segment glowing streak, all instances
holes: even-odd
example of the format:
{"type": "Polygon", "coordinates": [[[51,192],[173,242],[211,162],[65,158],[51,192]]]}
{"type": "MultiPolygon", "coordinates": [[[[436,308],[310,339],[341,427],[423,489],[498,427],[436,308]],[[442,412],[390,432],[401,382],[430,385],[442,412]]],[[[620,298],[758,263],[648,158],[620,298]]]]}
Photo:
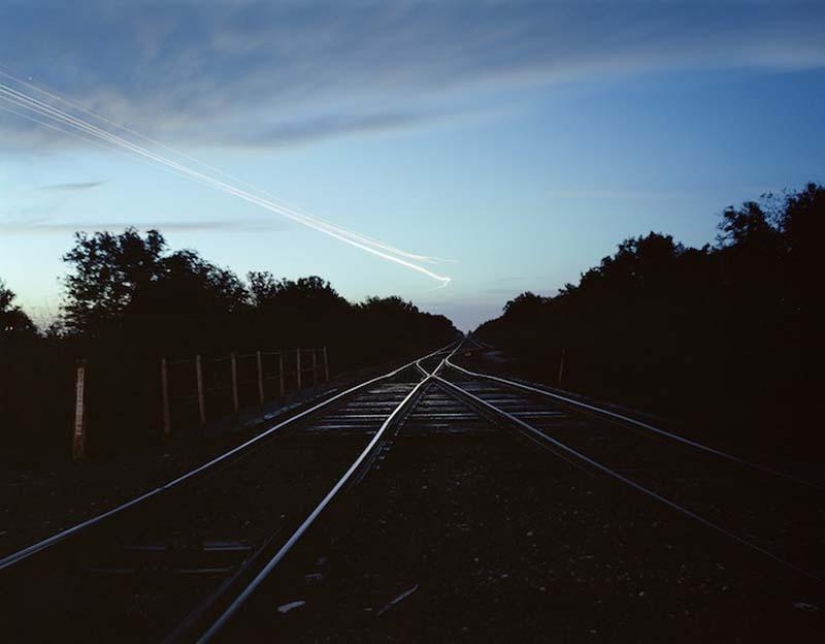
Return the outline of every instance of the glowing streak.
{"type": "Polygon", "coordinates": [[[449,283],[450,279],[404,259],[403,256],[410,256],[417,259],[431,260],[431,258],[404,253],[401,257],[392,254],[393,248],[379,242],[375,243],[369,239],[313,217],[301,213],[248,192],[192,169],[122,138],[15,89],[0,83],[0,98],[104,141],[161,164],[190,179],[228,193],[260,206],[360,249],[423,274],[445,285],[449,283]]]}
{"type": "Polygon", "coordinates": [[[78,110],[152,144],[160,147],[229,179],[238,184],[245,186],[276,203],[296,212],[300,215],[321,225],[335,229],[338,233],[397,255],[420,261],[433,262],[443,261],[448,262],[456,261],[410,253],[356,232],[348,230],[313,215],[295,205],[278,198],[263,190],[216,167],[201,161],[185,153],[170,146],[140,133],[128,127],[110,120],[76,103],[52,93],[30,82],[25,81],[1,69],[5,66],[0,65],[0,74],[36,91],[52,99],[66,104],[78,110]]]}
{"type": "Polygon", "coordinates": [[[419,272],[445,285],[451,281],[450,277],[443,276],[411,262],[360,242],[337,232],[330,226],[310,220],[284,207],[191,169],[104,131],[94,126],[34,99],[25,96],[0,84],[0,96],[7,98],[7,93],[11,93],[15,104],[28,106],[32,110],[73,126],[111,143],[123,146],[127,149],[171,168],[184,176],[214,188],[231,194],[333,237],[343,242],[380,257],[419,272]]]}
{"type": "MultiPolygon", "coordinates": [[[[0,105],[0,110],[30,121],[42,126],[64,134],[70,135],[87,142],[95,143],[102,147],[106,147],[101,144],[88,139],[75,132],[61,128],[53,124],[43,120],[38,119],[28,114],[14,110],[8,107],[0,105]]],[[[14,104],[19,104],[13,101],[8,101],[14,104]]]]}
{"type": "MultiPolygon", "coordinates": [[[[440,282],[443,289],[451,280],[405,259],[428,262],[452,261],[410,253],[377,240],[343,228],[276,199],[271,195],[216,168],[191,157],[169,146],[145,136],[129,128],[113,122],[63,98],[0,70],[0,74],[55,100],[62,102],[131,134],[161,147],[230,179],[247,186],[270,199],[263,198],[192,169],[131,142],[51,105],[0,82],[0,98],[54,120],[162,165],[190,179],[241,198],[370,253],[426,275],[440,282]]],[[[95,142],[77,134],[10,110],[6,110],[45,126],[90,141],[95,142]]]]}
{"type": "Polygon", "coordinates": [[[284,207],[191,169],[121,138],[38,100],[21,93],[0,83],[0,96],[16,104],[74,127],[110,143],[121,146],[131,151],[171,168],[182,175],[216,189],[223,191],[260,206],[365,251],[423,274],[445,285],[450,282],[451,278],[439,275],[430,270],[377,248],[372,247],[339,233],[331,226],[307,218],[284,207]]]}
{"type": "MultiPolygon", "coordinates": [[[[123,149],[110,147],[99,141],[83,135],[81,133],[64,128],[34,117],[28,114],[14,110],[4,106],[0,105],[1,110],[32,122],[60,133],[74,137],[86,143],[92,144],[105,150],[115,152],[133,160],[148,164],[151,162],[144,158],[133,154],[123,149]]],[[[4,98],[9,102],[15,105],[23,105],[22,103],[2,96],[2,87],[0,87],[0,98],[4,98]]],[[[161,166],[159,169],[168,172],[175,172],[169,168],[161,166]]],[[[210,185],[205,182],[193,179],[204,185],[210,185]]]]}

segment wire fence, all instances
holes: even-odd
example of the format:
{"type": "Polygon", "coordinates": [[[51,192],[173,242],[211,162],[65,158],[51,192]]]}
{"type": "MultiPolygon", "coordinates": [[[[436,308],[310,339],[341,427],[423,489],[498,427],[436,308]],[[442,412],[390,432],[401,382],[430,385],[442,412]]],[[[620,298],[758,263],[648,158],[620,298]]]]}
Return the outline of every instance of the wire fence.
{"type": "MultiPolygon", "coordinates": [[[[142,407],[141,417],[152,426],[161,428],[162,437],[166,438],[179,431],[205,427],[209,422],[235,414],[250,407],[284,399],[287,394],[329,381],[329,365],[326,347],[249,353],[220,356],[197,356],[181,359],[160,358],[154,374],[139,379],[148,386],[151,403],[142,407]]],[[[90,419],[95,419],[95,409],[108,402],[112,406],[108,391],[111,378],[105,376],[92,360],[80,359],[76,365],[72,455],[74,459],[83,458],[87,453],[90,419]]],[[[101,422],[92,422],[95,426],[91,435],[100,445],[107,442],[101,422]]]]}

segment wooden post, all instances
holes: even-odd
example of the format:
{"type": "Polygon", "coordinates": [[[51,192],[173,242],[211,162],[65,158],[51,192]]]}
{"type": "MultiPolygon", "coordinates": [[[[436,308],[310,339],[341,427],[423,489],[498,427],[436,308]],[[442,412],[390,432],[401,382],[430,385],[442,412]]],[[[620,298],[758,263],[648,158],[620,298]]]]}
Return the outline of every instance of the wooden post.
{"type": "Polygon", "coordinates": [[[312,351],[312,364],[313,382],[313,386],[316,386],[318,383],[318,376],[317,353],[317,349],[313,348],[312,351]]]}
{"type": "Polygon", "coordinates": [[[559,368],[557,382],[557,386],[561,386],[564,367],[566,349],[562,348],[559,368]]]}
{"type": "Polygon", "coordinates": [[[329,369],[327,352],[327,348],[323,346],[322,351],[323,364],[324,372],[325,382],[329,382],[329,369]]]}
{"type": "Polygon", "coordinates": [[[237,413],[239,409],[238,383],[237,378],[237,370],[236,357],[234,353],[231,353],[230,357],[231,371],[231,376],[232,394],[234,411],[237,413]]]}
{"type": "Polygon", "coordinates": [[[72,455],[74,460],[82,459],[85,455],[85,435],[86,425],[85,402],[85,379],[86,359],[78,359],[76,367],[76,398],[72,455]]]}
{"type": "Polygon", "coordinates": [[[263,404],[265,399],[263,373],[262,356],[260,351],[256,351],[257,364],[258,386],[259,398],[260,404],[263,404]]]}
{"type": "Polygon", "coordinates": [[[201,356],[197,355],[195,360],[196,368],[197,392],[200,424],[204,425],[206,421],[206,414],[202,371],[201,356]]]}
{"type": "Polygon", "coordinates": [[[278,353],[279,367],[279,394],[281,399],[283,399],[285,392],[285,383],[284,362],[284,358],[283,353],[278,353]]]}
{"type": "Polygon", "coordinates": [[[167,361],[165,357],[161,359],[161,377],[162,399],[162,409],[163,431],[164,437],[168,437],[171,432],[171,419],[170,415],[168,382],[167,361]]]}
{"type": "Polygon", "coordinates": [[[299,347],[296,351],[296,366],[297,388],[300,391],[302,387],[302,377],[301,368],[302,370],[301,361],[301,350],[299,347]]]}

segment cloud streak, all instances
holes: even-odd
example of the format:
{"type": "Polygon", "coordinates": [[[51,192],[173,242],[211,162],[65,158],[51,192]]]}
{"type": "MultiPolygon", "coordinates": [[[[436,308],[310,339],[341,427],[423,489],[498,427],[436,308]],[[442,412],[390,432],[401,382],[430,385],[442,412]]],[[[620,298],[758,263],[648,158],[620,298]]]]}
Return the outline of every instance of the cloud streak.
{"type": "Polygon", "coordinates": [[[17,219],[4,222],[0,221],[0,233],[11,235],[41,235],[99,231],[120,231],[132,226],[141,231],[156,230],[162,232],[202,232],[243,233],[269,231],[286,229],[289,225],[283,222],[260,220],[212,220],[196,221],[162,220],[147,222],[68,222],[50,221],[45,219],[24,221],[17,219]]]}
{"type": "Polygon", "coordinates": [[[120,152],[157,164],[193,181],[220,191],[228,193],[364,251],[427,276],[445,286],[452,280],[448,277],[438,274],[420,264],[444,261],[437,258],[411,253],[323,220],[279,201],[270,195],[251,186],[251,192],[242,188],[239,183],[221,170],[195,160],[183,153],[123,126],[115,126],[132,137],[125,138],[111,130],[111,122],[49,92],[37,88],[26,80],[17,78],[6,72],[0,72],[0,76],[9,80],[11,84],[0,82],[0,98],[29,116],[31,121],[120,152]],[[173,156],[164,155],[141,144],[148,143],[162,147],[173,156]],[[186,160],[194,162],[198,166],[187,165],[186,160]]]}
{"type": "Polygon", "coordinates": [[[46,191],[81,191],[94,189],[106,184],[106,181],[91,181],[87,182],[74,182],[48,185],[40,187],[39,190],[46,191]]]}
{"type": "MultiPolygon", "coordinates": [[[[752,68],[778,70],[808,69],[825,66],[825,9],[820,2],[587,1],[509,2],[477,0],[380,2],[363,0],[348,2],[216,2],[124,0],[115,6],[107,0],[89,0],[80,7],[60,0],[13,0],[6,2],[0,26],[0,63],[83,103],[87,107],[148,134],[173,143],[268,147],[299,144],[336,136],[424,126],[444,115],[482,109],[503,89],[607,76],[690,69],[752,68]]],[[[1,114],[0,130],[10,143],[76,145],[77,140],[56,137],[10,114],[1,114]]]]}

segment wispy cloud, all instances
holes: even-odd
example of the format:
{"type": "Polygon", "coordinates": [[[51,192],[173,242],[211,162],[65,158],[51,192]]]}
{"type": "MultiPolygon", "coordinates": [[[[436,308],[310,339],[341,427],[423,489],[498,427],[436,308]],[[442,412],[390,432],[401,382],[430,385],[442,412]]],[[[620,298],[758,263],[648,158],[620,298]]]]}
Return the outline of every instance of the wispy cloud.
{"type": "Polygon", "coordinates": [[[563,199],[588,199],[611,200],[657,200],[672,199],[676,197],[689,196],[689,192],[665,191],[635,190],[614,190],[582,189],[580,190],[550,190],[545,193],[547,197],[563,199]]]}
{"type": "Polygon", "coordinates": [[[64,183],[41,186],[38,190],[49,191],[82,191],[96,188],[106,184],[106,181],[92,181],[88,182],[76,182],[64,183]]]}
{"type": "Polygon", "coordinates": [[[529,277],[525,276],[502,276],[489,280],[495,284],[512,283],[521,282],[530,279],[529,277]]]}
{"type": "Polygon", "coordinates": [[[203,232],[244,233],[268,231],[285,229],[291,227],[288,222],[260,220],[216,220],[194,221],[166,220],[147,222],[61,222],[42,219],[25,221],[15,220],[0,221],[0,233],[11,235],[39,235],[105,231],[118,232],[132,226],[140,231],[157,230],[161,232],[203,232]]]}
{"type": "MultiPolygon", "coordinates": [[[[216,2],[132,0],[88,0],[80,7],[62,0],[6,0],[0,28],[0,63],[21,76],[46,85],[115,120],[172,143],[276,146],[381,129],[419,127],[447,114],[483,109],[491,94],[505,88],[652,71],[717,68],[802,69],[825,66],[825,5],[818,1],[758,1],[649,0],[510,2],[489,0],[417,1],[287,2],[276,3],[247,0],[216,2]]],[[[6,145],[39,143],[75,145],[78,140],[61,136],[6,113],[0,113],[0,128],[6,145]]]]}
{"type": "Polygon", "coordinates": [[[287,122],[275,124],[262,129],[227,137],[229,144],[244,147],[263,147],[293,145],[341,135],[376,132],[409,127],[434,121],[437,117],[435,113],[386,112],[370,114],[337,114],[307,119],[297,119],[287,122]]]}

